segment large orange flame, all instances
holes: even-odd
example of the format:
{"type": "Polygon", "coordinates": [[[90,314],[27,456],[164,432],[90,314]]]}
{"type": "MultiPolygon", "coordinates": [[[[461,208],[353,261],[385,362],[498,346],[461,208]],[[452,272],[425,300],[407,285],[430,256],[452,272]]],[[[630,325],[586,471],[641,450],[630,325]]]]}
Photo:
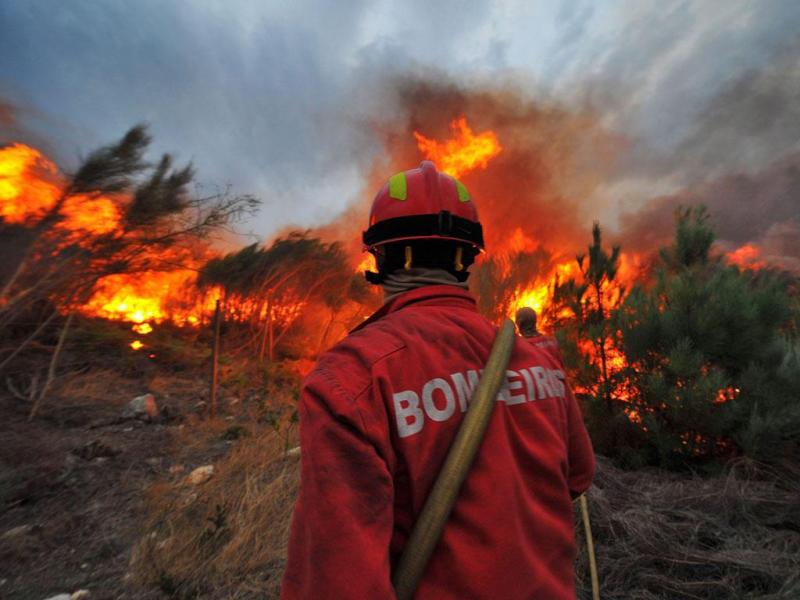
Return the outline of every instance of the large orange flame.
{"type": "MultiPolygon", "coordinates": [[[[62,233],[64,243],[78,242],[99,235],[114,234],[120,224],[122,212],[128,200],[124,197],[112,198],[100,195],[64,195],[64,181],[57,167],[35,148],[19,143],[0,148],[0,221],[31,227],[49,214],[55,216],[53,227],[62,233]]],[[[83,314],[138,324],[137,333],[149,333],[150,323],[158,323],[169,320],[182,325],[197,324],[213,305],[217,296],[211,294],[198,300],[193,288],[197,272],[189,269],[179,269],[175,271],[112,275],[100,279],[92,297],[79,309],[83,314]]]]}
{"type": "Polygon", "coordinates": [[[490,159],[501,153],[502,148],[495,133],[491,131],[486,131],[476,135],[469,126],[465,117],[461,116],[450,123],[454,134],[453,138],[441,142],[428,138],[416,131],[413,134],[417,141],[418,147],[425,157],[433,161],[439,169],[456,178],[478,168],[485,169],[490,159]]]}
{"type": "Polygon", "coordinates": [[[40,152],[26,145],[16,143],[0,150],[0,216],[8,223],[22,223],[32,217],[41,216],[55,203],[60,193],[60,189],[52,180],[58,176],[55,165],[42,156],[40,152]]]}
{"type": "Polygon", "coordinates": [[[121,211],[112,199],[102,196],[91,196],[76,195],[65,198],[59,207],[63,185],[57,167],[37,150],[26,145],[18,143],[0,149],[0,215],[6,222],[23,224],[34,222],[44,217],[49,211],[57,209],[61,218],[57,227],[72,232],[90,232],[96,234],[110,233],[119,225],[121,211]]]}

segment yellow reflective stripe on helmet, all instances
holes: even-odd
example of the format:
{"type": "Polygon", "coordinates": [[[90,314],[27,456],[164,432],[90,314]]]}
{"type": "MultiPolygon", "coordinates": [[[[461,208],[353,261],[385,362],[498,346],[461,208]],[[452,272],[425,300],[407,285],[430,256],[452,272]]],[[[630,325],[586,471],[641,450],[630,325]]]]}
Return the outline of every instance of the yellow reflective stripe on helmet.
{"type": "Polygon", "coordinates": [[[466,202],[470,201],[470,195],[466,187],[459,181],[454,179],[457,189],[459,200],[462,202],[466,202]]]}
{"type": "Polygon", "coordinates": [[[404,201],[407,199],[407,181],[405,172],[400,172],[389,178],[389,193],[390,197],[397,200],[404,201]]]}

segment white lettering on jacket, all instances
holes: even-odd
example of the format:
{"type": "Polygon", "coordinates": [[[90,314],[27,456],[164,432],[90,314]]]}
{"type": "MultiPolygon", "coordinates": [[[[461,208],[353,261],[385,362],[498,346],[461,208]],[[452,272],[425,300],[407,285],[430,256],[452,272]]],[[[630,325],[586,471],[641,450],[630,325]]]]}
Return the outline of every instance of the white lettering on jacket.
{"type": "Polygon", "coordinates": [[[398,431],[400,438],[412,435],[420,431],[424,425],[424,416],[422,411],[419,406],[419,396],[411,390],[393,394],[398,431]]]}
{"type": "MultiPolygon", "coordinates": [[[[465,373],[458,372],[450,375],[450,381],[442,377],[433,378],[424,384],[420,395],[411,389],[393,394],[393,401],[398,433],[401,438],[408,437],[420,432],[424,428],[426,417],[432,421],[442,422],[451,418],[456,413],[456,398],[461,412],[465,412],[474,392],[481,374],[475,370],[470,370],[465,373]]],[[[548,398],[564,398],[566,394],[565,373],[561,370],[533,366],[516,371],[507,369],[505,380],[496,400],[510,406],[531,402],[548,398]]]]}

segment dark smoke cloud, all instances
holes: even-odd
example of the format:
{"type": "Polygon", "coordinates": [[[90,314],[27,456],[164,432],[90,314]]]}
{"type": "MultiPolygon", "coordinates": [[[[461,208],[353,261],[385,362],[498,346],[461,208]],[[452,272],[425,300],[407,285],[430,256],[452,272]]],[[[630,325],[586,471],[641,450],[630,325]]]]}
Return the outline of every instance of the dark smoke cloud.
{"type": "Polygon", "coordinates": [[[731,250],[746,243],[756,243],[774,264],[796,270],[800,256],[800,153],[795,153],[779,160],[765,168],[752,173],[741,172],[725,175],[711,182],[693,187],[679,193],[658,198],[639,211],[623,217],[620,238],[628,250],[649,251],[668,244],[674,231],[674,215],[677,207],[703,204],[709,209],[714,227],[723,249],[731,250]]]}
{"type": "Polygon", "coordinates": [[[730,169],[759,167],[771,161],[775,157],[800,149],[800,46],[799,39],[777,54],[774,61],[759,69],[751,69],[726,84],[708,103],[698,116],[696,128],[678,147],[675,154],[680,160],[688,178],[695,180],[730,169]]]}
{"type": "MultiPolygon", "coordinates": [[[[800,149],[800,36],[792,42],[778,48],[764,64],[746,70],[726,80],[692,115],[674,147],[658,149],[645,143],[634,144],[631,154],[621,163],[622,177],[645,176],[652,178],[669,178],[675,183],[691,184],[714,178],[730,171],[751,170],[763,167],[777,157],[800,149]]],[[[683,108],[688,114],[695,108],[687,103],[683,108]]]]}

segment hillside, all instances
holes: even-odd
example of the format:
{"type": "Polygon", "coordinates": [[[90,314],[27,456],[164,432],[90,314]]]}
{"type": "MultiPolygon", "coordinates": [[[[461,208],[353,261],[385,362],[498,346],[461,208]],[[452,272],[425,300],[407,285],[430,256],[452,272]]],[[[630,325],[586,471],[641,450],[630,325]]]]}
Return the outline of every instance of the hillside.
{"type": "MultiPolygon", "coordinates": [[[[238,599],[276,597],[284,558],[288,522],[297,482],[297,456],[283,452],[294,445],[294,423],[283,415],[284,399],[277,390],[266,410],[262,397],[222,388],[221,413],[215,420],[203,419],[205,386],[197,378],[158,374],[130,380],[103,370],[63,380],[39,419],[27,423],[25,402],[5,394],[0,405],[0,498],[4,509],[0,518],[0,597],[39,600],[87,589],[93,599],[220,598],[238,599]],[[153,421],[120,417],[129,399],[148,391],[153,392],[161,412],[153,421]],[[213,474],[201,483],[190,483],[187,476],[204,465],[214,465],[213,474]]],[[[715,477],[671,473],[654,469],[622,471],[602,457],[589,499],[603,598],[797,598],[800,591],[800,476],[787,468],[780,471],[742,460],[715,477]]],[[[576,510],[579,551],[577,570],[582,599],[590,597],[582,530],[576,510]]]]}

